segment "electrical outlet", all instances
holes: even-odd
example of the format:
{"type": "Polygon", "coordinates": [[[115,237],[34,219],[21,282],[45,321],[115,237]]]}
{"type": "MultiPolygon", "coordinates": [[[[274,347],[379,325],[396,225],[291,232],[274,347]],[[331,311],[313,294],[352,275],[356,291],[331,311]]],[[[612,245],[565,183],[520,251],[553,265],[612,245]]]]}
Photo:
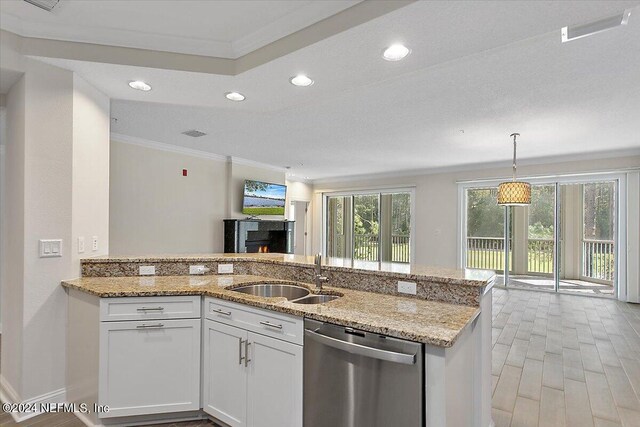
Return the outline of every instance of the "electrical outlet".
{"type": "Polygon", "coordinates": [[[218,264],[218,273],[221,274],[232,274],[233,272],[233,264],[231,263],[227,263],[223,264],[218,264]]]}
{"type": "Polygon", "coordinates": [[[398,281],[398,292],[407,294],[416,295],[417,291],[417,287],[415,282],[398,281]]]}
{"type": "Polygon", "coordinates": [[[79,236],[78,239],[78,253],[84,253],[85,251],[85,239],[83,236],[79,236]]]}
{"type": "Polygon", "coordinates": [[[92,251],[97,251],[98,249],[98,237],[96,236],[92,236],[92,251]]]}
{"type": "Polygon", "coordinates": [[[140,266],[139,269],[139,275],[155,275],[155,266],[140,266]]]}
{"type": "Polygon", "coordinates": [[[190,265],[189,268],[189,274],[192,275],[203,275],[211,270],[203,265],[190,265]]]}

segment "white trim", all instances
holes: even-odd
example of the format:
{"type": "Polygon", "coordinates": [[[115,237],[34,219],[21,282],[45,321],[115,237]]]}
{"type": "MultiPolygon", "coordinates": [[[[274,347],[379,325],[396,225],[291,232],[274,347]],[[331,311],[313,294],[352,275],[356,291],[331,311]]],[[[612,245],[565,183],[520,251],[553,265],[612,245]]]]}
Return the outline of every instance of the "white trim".
{"type": "MultiPolygon", "coordinates": [[[[44,404],[61,403],[66,403],[66,389],[64,388],[59,389],[22,401],[19,395],[2,375],[0,375],[0,400],[5,403],[22,403],[28,406],[38,407],[44,404]]],[[[14,420],[18,423],[34,417],[41,414],[40,410],[32,412],[10,412],[10,414],[14,420]]]]}
{"type": "MultiPolygon", "coordinates": [[[[399,187],[396,186],[390,187],[381,187],[369,189],[348,190],[320,192],[322,199],[322,224],[321,237],[322,245],[321,252],[326,252],[327,235],[326,231],[327,219],[327,201],[329,197],[342,196],[350,196],[366,194],[376,194],[380,195],[398,193],[409,193],[410,195],[410,257],[409,264],[415,264],[415,256],[416,234],[415,230],[416,222],[415,208],[416,204],[416,185],[411,186],[399,187]]],[[[353,211],[353,202],[351,207],[353,211]]]]}
{"type": "Polygon", "coordinates": [[[168,144],[159,142],[112,132],[110,136],[111,141],[130,144],[152,149],[164,151],[202,158],[225,162],[226,162],[228,157],[200,150],[191,149],[172,144],[168,144]]]}
{"type": "Polygon", "coordinates": [[[255,167],[264,169],[275,170],[281,172],[286,172],[286,168],[281,166],[276,166],[247,159],[236,157],[230,156],[232,164],[237,164],[255,167]]]}
{"type": "MultiPolygon", "coordinates": [[[[366,174],[331,177],[314,179],[313,184],[324,184],[365,180],[390,178],[399,177],[416,177],[424,175],[429,175],[445,173],[477,171],[500,168],[507,168],[511,171],[512,161],[502,161],[457,165],[441,167],[431,167],[419,169],[405,170],[366,174]]],[[[568,155],[551,156],[518,159],[518,166],[531,166],[553,164],[587,160],[602,159],[635,156],[640,155],[640,150],[633,148],[613,151],[586,153],[580,153],[568,155]]]]}
{"type": "MultiPolygon", "coordinates": [[[[627,248],[627,192],[626,187],[628,172],[639,172],[638,168],[623,169],[603,171],[526,177],[520,178],[534,184],[545,184],[549,183],[570,184],[587,183],[597,181],[617,181],[618,208],[616,240],[616,253],[620,255],[616,259],[616,291],[615,295],[619,300],[626,301],[628,297],[627,268],[626,260],[627,248]]],[[[466,224],[467,220],[466,193],[467,189],[497,186],[503,179],[485,179],[472,181],[458,181],[458,214],[457,257],[461,267],[466,265],[466,224]]]]}

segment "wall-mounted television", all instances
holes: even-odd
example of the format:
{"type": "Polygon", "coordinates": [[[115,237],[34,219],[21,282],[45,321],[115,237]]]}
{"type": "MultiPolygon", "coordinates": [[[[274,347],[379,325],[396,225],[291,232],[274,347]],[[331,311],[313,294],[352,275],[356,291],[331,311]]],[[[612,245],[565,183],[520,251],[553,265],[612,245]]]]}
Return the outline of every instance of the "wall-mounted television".
{"type": "Polygon", "coordinates": [[[284,215],[285,209],[286,185],[275,184],[251,180],[246,180],[244,187],[243,208],[242,213],[253,216],[266,215],[284,215]]]}

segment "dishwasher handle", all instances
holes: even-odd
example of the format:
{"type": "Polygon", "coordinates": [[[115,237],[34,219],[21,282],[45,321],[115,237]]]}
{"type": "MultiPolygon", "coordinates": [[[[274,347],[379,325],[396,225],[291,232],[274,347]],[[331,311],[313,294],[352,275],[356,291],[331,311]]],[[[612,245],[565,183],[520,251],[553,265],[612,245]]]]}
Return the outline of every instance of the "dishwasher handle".
{"type": "Polygon", "coordinates": [[[416,354],[409,354],[384,350],[345,341],[325,335],[309,329],[305,329],[305,336],[306,336],[320,343],[349,353],[382,360],[397,363],[412,365],[416,363],[416,354]]]}

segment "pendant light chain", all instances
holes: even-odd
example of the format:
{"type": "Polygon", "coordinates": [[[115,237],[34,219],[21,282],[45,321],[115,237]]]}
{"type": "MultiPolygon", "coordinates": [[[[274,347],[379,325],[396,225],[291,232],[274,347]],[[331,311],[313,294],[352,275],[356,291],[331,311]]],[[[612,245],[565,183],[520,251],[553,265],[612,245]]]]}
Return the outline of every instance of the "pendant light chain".
{"type": "Polygon", "coordinates": [[[518,133],[514,133],[510,135],[513,137],[514,150],[513,148],[513,181],[516,181],[516,172],[517,168],[516,163],[516,139],[519,135],[518,133]]]}

